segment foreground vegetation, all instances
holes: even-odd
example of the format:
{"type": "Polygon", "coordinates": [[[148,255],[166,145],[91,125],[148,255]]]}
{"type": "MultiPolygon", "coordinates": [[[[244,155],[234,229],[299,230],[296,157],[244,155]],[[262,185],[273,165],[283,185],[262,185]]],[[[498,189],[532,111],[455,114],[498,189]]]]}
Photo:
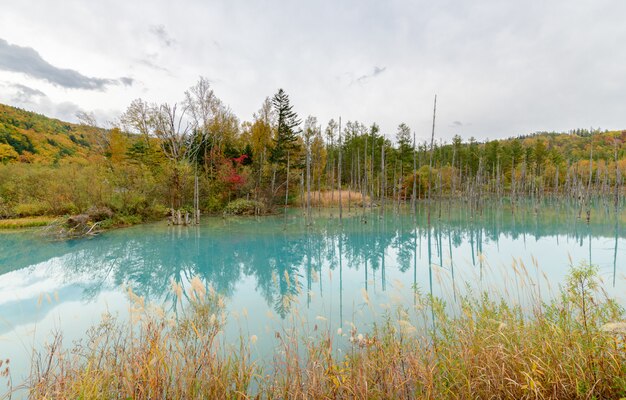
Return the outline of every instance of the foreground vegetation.
{"type": "MultiPolygon", "coordinates": [[[[310,331],[294,328],[274,333],[275,347],[271,363],[254,358],[257,336],[242,335],[238,344],[227,343],[222,331],[228,317],[224,312],[224,300],[210,288],[206,289],[198,278],[194,278],[187,289],[172,282],[175,312],[144,304],[144,300],[130,292],[131,306],[130,322],[125,323],[108,316],[88,333],[88,338],[69,350],[63,346],[61,334],[57,335],[46,350],[34,355],[31,376],[23,386],[32,398],[134,398],[138,399],[177,398],[491,398],[511,399],[532,398],[621,398],[626,396],[626,325],[623,308],[604,295],[595,267],[583,265],[572,269],[560,294],[547,304],[537,299],[527,306],[514,305],[493,294],[468,295],[454,305],[415,292],[415,304],[399,306],[383,316],[366,332],[359,331],[355,325],[345,331],[328,326],[317,325],[310,331]]],[[[516,270],[520,278],[529,279],[527,273],[516,270]]],[[[371,306],[366,291],[363,302],[371,306]]]]}

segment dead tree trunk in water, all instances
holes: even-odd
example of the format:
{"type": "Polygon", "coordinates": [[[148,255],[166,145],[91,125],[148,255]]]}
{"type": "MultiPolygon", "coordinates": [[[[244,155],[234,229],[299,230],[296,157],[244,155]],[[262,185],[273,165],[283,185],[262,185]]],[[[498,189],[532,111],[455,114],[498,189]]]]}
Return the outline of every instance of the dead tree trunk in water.
{"type": "Polygon", "coordinates": [[[342,184],[341,180],[342,176],[342,152],[341,129],[341,117],[339,117],[339,122],[338,145],[339,149],[338,162],[338,187],[339,195],[338,193],[339,201],[339,218],[342,222],[342,184]]]}
{"type": "Polygon", "coordinates": [[[433,157],[434,136],[435,130],[436,104],[437,98],[436,94],[434,98],[433,118],[430,149],[429,175],[428,199],[428,215],[427,213],[428,226],[430,226],[431,220],[431,209],[432,179],[433,157]]]}
{"type": "Polygon", "coordinates": [[[558,197],[559,193],[559,171],[560,169],[558,164],[556,164],[555,171],[555,188],[553,192],[554,192],[555,196],[554,196],[555,198],[558,197]]]}
{"type": "Polygon", "coordinates": [[[311,224],[311,145],[310,140],[307,140],[306,166],[306,174],[307,196],[306,202],[307,218],[307,224],[311,224]]]}
{"type": "Polygon", "coordinates": [[[376,144],[376,139],[374,135],[374,131],[372,128],[372,157],[370,161],[370,212],[374,207],[374,173],[374,147],[376,144]]]}
{"type": "Polygon", "coordinates": [[[374,169],[375,155],[375,134],[374,129],[372,129],[372,133],[371,154],[370,170],[371,172],[371,180],[370,203],[370,211],[374,210],[373,209],[373,200],[375,197],[375,189],[374,191],[375,185],[374,169]]]}
{"type": "Polygon", "coordinates": [[[438,199],[438,218],[441,219],[442,207],[442,200],[443,196],[442,189],[443,189],[442,176],[441,170],[439,170],[438,173],[438,188],[439,192],[438,199]]]}
{"type": "Polygon", "coordinates": [[[367,205],[366,200],[366,195],[368,192],[368,168],[367,164],[368,144],[368,138],[366,134],[365,141],[364,157],[363,174],[364,172],[363,181],[363,188],[362,186],[363,192],[362,196],[363,206],[363,221],[365,221],[365,209],[367,205]]]}
{"type": "Polygon", "coordinates": [[[417,181],[416,156],[416,139],[415,132],[413,132],[413,178],[412,197],[412,201],[411,206],[412,212],[415,216],[416,212],[416,205],[417,197],[416,199],[417,191],[416,193],[417,181]]]}
{"type": "Polygon", "coordinates": [[[271,203],[270,203],[272,207],[274,206],[275,186],[275,185],[277,170],[276,164],[275,163],[272,167],[272,171],[271,190],[271,203]]]}
{"type": "Polygon", "coordinates": [[[381,209],[380,218],[384,217],[385,209],[384,211],[385,201],[386,182],[385,167],[385,150],[384,142],[383,140],[383,144],[381,147],[381,191],[380,195],[381,199],[381,209]]]}
{"type": "Polygon", "coordinates": [[[348,214],[352,213],[351,212],[351,201],[352,203],[351,195],[354,185],[354,154],[352,154],[352,156],[350,164],[350,181],[348,189],[348,214]]]}
{"type": "Polygon", "coordinates": [[[332,129],[331,131],[330,142],[330,146],[327,150],[328,158],[328,162],[330,162],[330,175],[331,197],[331,206],[333,205],[334,201],[334,196],[335,188],[334,184],[335,174],[335,168],[334,159],[332,156],[332,151],[334,146],[334,142],[332,134],[332,129]]]}
{"type": "Polygon", "coordinates": [[[198,225],[200,222],[200,216],[199,197],[199,180],[198,176],[197,171],[196,171],[194,183],[194,224],[198,225]]]}
{"type": "Polygon", "coordinates": [[[590,150],[589,171],[589,175],[587,188],[586,203],[586,219],[589,224],[590,219],[591,209],[591,189],[592,185],[593,167],[593,147],[592,145],[590,150]]]}
{"type": "MultiPolygon", "coordinates": [[[[616,213],[616,215],[618,210],[619,204],[619,189],[621,178],[620,174],[621,174],[618,163],[618,155],[617,140],[615,140],[614,145],[614,149],[615,171],[615,182],[614,201],[614,205],[616,213]]],[[[616,217],[617,219],[617,214],[616,217]]]]}
{"type": "Polygon", "coordinates": [[[396,199],[398,184],[397,178],[398,180],[397,173],[398,162],[397,159],[393,169],[392,188],[392,204],[394,204],[394,210],[397,212],[399,208],[399,200],[396,204],[397,197],[396,199]]]}
{"type": "Polygon", "coordinates": [[[288,150],[287,155],[287,161],[286,182],[285,196],[284,207],[284,214],[285,226],[286,228],[287,214],[288,197],[289,191],[289,179],[290,159],[290,154],[288,150]]]}
{"type": "Polygon", "coordinates": [[[321,205],[322,201],[321,192],[321,170],[320,173],[318,175],[318,189],[317,193],[318,199],[318,212],[321,212],[321,205]]]}
{"type": "Polygon", "coordinates": [[[306,220],[306,206],[307,206],[306,202],[305,187],[305,171],[301,171],[300,176],[300,194],[299,198],[301,199],[301,206],[304,212],[302,213],[304,214],[306,220]]]}

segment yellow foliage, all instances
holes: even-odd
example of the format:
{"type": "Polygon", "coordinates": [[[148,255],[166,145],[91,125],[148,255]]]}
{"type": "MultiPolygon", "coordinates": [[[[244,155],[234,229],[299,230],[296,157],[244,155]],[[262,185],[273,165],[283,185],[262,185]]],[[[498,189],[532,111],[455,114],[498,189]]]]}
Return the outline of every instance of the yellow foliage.
{"type": "Polygon", "coordinates": [[[110,133],[110,154],[111,162],[115,165],[122,163],[126,158],[126,154],[128,146],[128,141],[126,137],[119,128],[113,128],[110,133]]]}
{"type": "Polygon", "coordinates": [[[0,144],[0,162],[6,162],[17,159],[19,155],[13,148],[13,147],[7,144],[1,143],[0,144]]]}

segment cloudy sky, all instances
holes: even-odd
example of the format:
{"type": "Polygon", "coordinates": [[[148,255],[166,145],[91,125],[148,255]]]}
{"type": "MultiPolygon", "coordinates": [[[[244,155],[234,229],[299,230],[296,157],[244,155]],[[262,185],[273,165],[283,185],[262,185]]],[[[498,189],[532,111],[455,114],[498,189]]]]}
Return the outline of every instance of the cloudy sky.
{"type": "Polygon", "coordinates": [[[458,133],[465,137],[496,138],[543,130],[561,131],[578,128],[626,129],[626,0],[481,1],[281,0],[203,0],[191,1],[151,0],[65,1],[22,0],[5,2],[0,13],[0,102],[72,121],[77,110],[93,111],[102,123],[115,119],[138,96],[150,102],[174,102],[182,100],[184,91],[203,75],[210,80],[217,95],[243,120],[250,120],[264,99],[284,87],[301,117],[314,114],[324,124],[332,117],[379,124],[386,135],[392,137],[399,122],[406,122],[423,140],[429,136],[433,96],[438,95],[437,136],[447,139],[458,133]]]}

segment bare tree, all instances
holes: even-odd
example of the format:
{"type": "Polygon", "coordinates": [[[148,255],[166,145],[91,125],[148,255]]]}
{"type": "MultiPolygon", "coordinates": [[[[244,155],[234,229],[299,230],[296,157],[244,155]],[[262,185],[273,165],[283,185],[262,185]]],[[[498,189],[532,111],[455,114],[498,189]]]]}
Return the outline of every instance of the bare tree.
{"type": "Polygon", "coordinates": [[[210,86],[209,80],[201,76],[197,83],[186,91],[184,104],[189,116],[192,129],[197,135],[197,139],[194,144],[194,155],[199,151],[203,152],[202,156],[205,162],[210,158],[208,152],[214,148],[216,140],[214,133],[211,129],[214,125],[215,120],[222,107],[220,100],[216,97],[210,86]]]}
{"type": "Polygon", "coordinates": [[[437,98],[436,94],[434,98],[433,117],[432,130],[430,146],[429,174],[428,201],[428,224],[430,227],[431,218],[430,220],[431,212],[431,194],[432,180],[433,158],[434,142],[435,128],[436,106],[437,98]]]}
{"type": "Polygon", "coordinates": [[[314,116],[309,116],[305,121],[304,130],[303,135],[306,153],[306,186],[307,190],[306,205],[308,223],[311,223],[311,160],[312,162],[311,150],[312,142],[314,137],[320,134],[317,120],[314,116]]]}
{"type": "Polygon", "coordinates": [[[340,223],[342,220],[342,148],[343,142],[342,144],[341,121],[341,117],[339,117],[338,132],[338,189],[339,211],[339,215],[340,223]]]}
{"type": "Polygon", "coordinates": [[[80,124],[85,127],[93,134],[100,152],[104,153],[109,150],[110,146],[110,134],[109,130],[103,128],[98,125],[95,115],[91,112],[86,112],[81,110],[76,113],[76,116],[80,124]]]}
{"type": "Polygon", "coordinates": [[[154,118],[157,107],[156,105],[151,105],[141,99],[134,99],[131,103],[124,114],[122,115],[120,119],[125,130],[137,132],[145,138],[147,143],[149,138],[152,135],[154,130],[154,118]]]}
{"type": "Polygon", "coordinates": [[[160,143],[165,156],[172,161],[179,162],[185,160],[189,154],[191,149],[190,142],[190,137],[192,130],[192,126],[186,115],[187,110],[185,107],[179,112],[177,103],[171,105],[164,103],[155,111],[154,118],[155,136],[160,139],[160,143]]]}

